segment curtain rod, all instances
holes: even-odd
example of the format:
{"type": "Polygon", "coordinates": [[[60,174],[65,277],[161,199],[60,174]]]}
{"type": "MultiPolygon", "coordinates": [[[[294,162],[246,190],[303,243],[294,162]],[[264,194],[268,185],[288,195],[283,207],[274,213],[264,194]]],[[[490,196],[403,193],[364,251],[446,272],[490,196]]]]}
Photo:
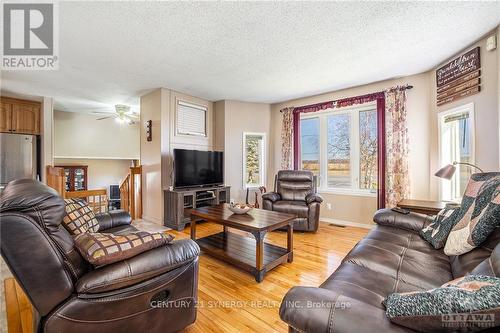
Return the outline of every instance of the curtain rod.
{"type": "MultiPolygon", "coordinates": [[[[353,97],[349,97],[331,101],[315,103],[313,104],[296,107],[294,108],[303,108],[310,107],[322,104],[329,103],[333,103],[339,100],[350,98],[356,98],[357,96],[353,97]]],[[[406,84],[406,85],[398,87],[385,90],[386,91],[390,91],[396,89],[400,89],[398,90],[402,91],[414,88],[413,87],[412,85],[406,84]]],[[[379,92],[371,93],[373,94],[382,93],[385,91],[380,91],[379,92]]],[[[280,114],[282,111],[283,110],[280,110],[280,114]]],[[[370,95],[372,94],[367,94],[370,95]]]]}

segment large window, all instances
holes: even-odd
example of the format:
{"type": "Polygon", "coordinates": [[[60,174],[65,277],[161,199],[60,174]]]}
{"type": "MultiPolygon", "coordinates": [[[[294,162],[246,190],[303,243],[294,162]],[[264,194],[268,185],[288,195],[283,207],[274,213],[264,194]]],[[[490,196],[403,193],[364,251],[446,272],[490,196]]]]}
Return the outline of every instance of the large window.
{"type": "Polygon", "coordinates": [[[244,188],[251,188],[263,186],[265,185],[265,133],[249,133],[245,132],[243,135],[243,180],[244,188]]]}
{"type": "MultiPolygon", "coordinates": [[[[474,137],[473,128],[473,123],[474,119],[473,115],[474,109],[472,103],[440,113],[438,116],[439,120],[440,150],[440,167],[455,162],[471,163],[474,164],[474,146],[473,141],[474,137]]],[[[465,190],[469,178],[472,173],[477,171],[468,166],[457,164],[455,174],[451,180],[441,180],[441,200],[455,200],[461,198],[465,190]]]]}
{"type": "Polygon", "coordinates": [[[300,124],[301,142],[301,151],[302,169],[312,171],[314,175],[319,176],[320,174],[320,151],[319,118],[315,117],[301,120],[300,124]]]}
{"type": "Polygon", "coordinates": [[[303,170],[311,170],[314,174],[319,176],[319,182],[320,190],[336,192],[343,194],[350,194],[371,195],[377,188],[377,114],[375,105],[371,103],[368,105],[322,111],[310,115],[306,114],[301,116],[301,164],[303,170]]]}

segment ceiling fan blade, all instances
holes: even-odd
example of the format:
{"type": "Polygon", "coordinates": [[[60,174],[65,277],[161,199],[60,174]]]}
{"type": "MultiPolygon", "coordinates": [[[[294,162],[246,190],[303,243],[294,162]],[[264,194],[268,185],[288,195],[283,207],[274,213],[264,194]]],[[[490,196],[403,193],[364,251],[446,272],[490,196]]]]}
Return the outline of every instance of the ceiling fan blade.
{"type": "Polygon", "coordinates": [[[111,115],[109,116],[96,119],[98,120],[102,120],[111,118],[115,118],[117,116],[113,115],[111,115]]]}
{"type": "Polygon", "coordinates": [[[97,111],[93,111],[92,114],[99,114],[104,115],[109,114],[113,114],[114,112],[97,111]]]}

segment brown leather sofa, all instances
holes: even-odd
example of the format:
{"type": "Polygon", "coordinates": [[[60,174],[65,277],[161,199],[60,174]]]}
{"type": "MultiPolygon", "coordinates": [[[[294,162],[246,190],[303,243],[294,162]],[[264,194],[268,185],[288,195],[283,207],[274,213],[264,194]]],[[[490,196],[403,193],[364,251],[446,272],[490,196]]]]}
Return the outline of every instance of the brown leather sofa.
{"type": "Polygon", "coordinates": [[[275,181],[275,187],[274,192],[265,193],[262,197],[263,209],[294,214],[297,216],[294,222],[294,230],[303,231],[311,231],[316,232],[319,224],[320,206],[323,200],[321,196],[316,193],[315,179],[311,171],[283,170],[278,172],[275,181]]]}
{"type": "MultiPolygon", "coordinates": [[[[61,224],[65,209],[63,200],[54,190],[39,182],[23,179],[9,183],[0,196],[0,215],[1,255],[35,308],[35,332],[175,332],[194,322],[196,318],[197,284],[199,247],[192,240],[179,240],[165,246],[148,251],[126,260],[97,268],[90,266],[75,249],[72,237],[61,224]]],[[[100,225],[100,232],[124,233],[135,229],[131,224],[131,217],[125,211],[113,211],[109,213],[97,215],[100,225]]]]}
{"type": "MultiPolygon", "coordinates": [[[[382,301],[392,292],[424,291],[437,287],[451,280],[472,273],[500,277],[500,228],[496,229],[481,246],[463,255],[447,257],[442,250],[435,250],[430,244],[420,237],[418,233],[430,221],[426,216],[414,213],[406,215],[385,209],[377,212],[374,218],[377,225],[367,236],[357,244],[343,260],[340,266],[320,287],[294,287],[285,295],[280,310],[280,317],[290,326],[290,332],[407,332],[415,331],[392,323],[387,319],[382,301]]],[[[487,332],[498,332],[495,327],[487,332]]]]}

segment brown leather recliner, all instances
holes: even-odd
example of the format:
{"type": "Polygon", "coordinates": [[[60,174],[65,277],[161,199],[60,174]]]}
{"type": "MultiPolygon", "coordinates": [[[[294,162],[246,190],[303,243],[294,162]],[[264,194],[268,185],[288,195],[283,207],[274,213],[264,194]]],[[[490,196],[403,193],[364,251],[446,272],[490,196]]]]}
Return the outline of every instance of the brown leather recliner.
{"type": "MultiPolygon", "coordinates": [[[[280,316],[289,326],[289,332],[305,332],[309,333],[328,332],[416,332],[408,328],[391,323],[387,317],[382,302],[392,292],[405,292],[430,290],[456,278],[472,273],[500,277],[500,226],[480,246],[467,253],[457,256],[446,256],[442,249],[436,250],[419,235],[419,231],[429,223],[429,219],[424,215],[413,213],[406,215],[394,212],[389,209],[384,209],[376,212],[374,220],[378,225],[352,249],[335,272],[319,287],[293,287],[285,296],[280,308],[280,316]]],[[[487,332],[499,332],[497,327],[488,329],[487,332]]],[[[500,325],[500,318],[495,318],[496,325],[500,325]]]]}
{"type": "Polygon", "coordinates": [[[319,223],[320,209],[320,205],[323,200],[321,196],[316,193],[315,178],[312,172],[308,171],[286,170],[282,170],[278,172],[275,181],[275,187],[274,192],[265,193],[262,197],[263,209],[294,214],[297,216],[294,222],[294,230],[305,231],[317,231],[319,223]]]}
{"type": "MultiPolygon", "coordinates": [[[[29,298],[35,310],[35,332],[175,332],[194,322],[196,317],[199,246],[189,239],[176,241],[165,246],[150,250],[131,258],[105,266],[94,268],[86,262],[75,248],[72,237],[61,224],[65,209],[64,201],[54,190],[39,182],[27,178],[10,182],[0,196],[0,216],[1,254],[16,279],[29,298]]],[[[131,224],[131,217],[124,210],[96,215],[100,225],[100,232],[125,233],[135,229],[131,224]]]]}

